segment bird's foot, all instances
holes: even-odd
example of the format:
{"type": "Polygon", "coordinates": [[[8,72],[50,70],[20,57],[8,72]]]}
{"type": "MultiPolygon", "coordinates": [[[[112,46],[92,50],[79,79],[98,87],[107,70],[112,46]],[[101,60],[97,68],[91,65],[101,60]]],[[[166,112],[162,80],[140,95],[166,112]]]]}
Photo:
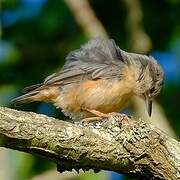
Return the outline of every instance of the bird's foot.
{"type": "Polygon", "coordinates": [[[105,118],[109,115],[96,110],[87,109],[85,110],[97,116],[97,117],[104,118],[105,118]]]}
{"type": "Polygon", "coordinates": [[[101,111],[94,110],[86,109],[87,111],[97,116],[97,117],[101,117],[101,119],[104,118],[108,118],[116,116],[119,116],[119,113],[115,112],[107,113],[108,114],[104,113],[100,112],[101,111]]]}
{"type": "Polygon", "coordinates": [[[119,113],[115,112],[109,113],[105,114],[107,113],[103,113],[99,111],[92,109],[84,109],[94,115],[96,116],[94,117],[89,117],[81,120],[81,123],[84,124],[95,124],[99,122],[113,118],[119,116],[119,113]]]}

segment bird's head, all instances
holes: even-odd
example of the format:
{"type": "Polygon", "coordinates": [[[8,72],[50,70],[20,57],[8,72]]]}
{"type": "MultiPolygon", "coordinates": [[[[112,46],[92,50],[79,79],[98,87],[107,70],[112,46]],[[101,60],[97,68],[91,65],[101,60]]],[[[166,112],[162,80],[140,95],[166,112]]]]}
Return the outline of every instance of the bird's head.
{"type": "Polygon", "coordinates": [[[152,102],[153,98],[157,96],[160,92],[163,84],[163,78],[164,74],[162,69],[155,59],[151,56],[139,55],[131,53],[132,57],[129,59],[132,59],[132,62],[131,60],[129,61],[134,72],[135,80],[135,81],[134,94],[140,97],[145,101],[147,109],[149,116],[151,116],[152,110],[152,102]]]}

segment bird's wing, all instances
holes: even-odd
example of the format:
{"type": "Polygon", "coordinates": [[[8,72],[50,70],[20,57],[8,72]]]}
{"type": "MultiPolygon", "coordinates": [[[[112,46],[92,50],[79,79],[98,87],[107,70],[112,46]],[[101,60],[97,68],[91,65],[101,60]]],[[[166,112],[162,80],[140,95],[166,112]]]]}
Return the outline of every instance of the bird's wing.
{"type": "Polygon", "coordinates": [[[84,79],[88,79],[92,80],[101,78],[104,79],[120,76],[120,69],[124,66],[125,62],[125,60],[122,55],[121,52],[120,48],[116,45],[114,41],[109,39],[95,38],[90,41],[79,49],[71,52],[67,57],[66,60],[67,60],[63,68],[60,72],[54,74],[46,78],[44,82],[45,85],[52,85],[69,84],[69,83],[82,81],[84,79]]]}

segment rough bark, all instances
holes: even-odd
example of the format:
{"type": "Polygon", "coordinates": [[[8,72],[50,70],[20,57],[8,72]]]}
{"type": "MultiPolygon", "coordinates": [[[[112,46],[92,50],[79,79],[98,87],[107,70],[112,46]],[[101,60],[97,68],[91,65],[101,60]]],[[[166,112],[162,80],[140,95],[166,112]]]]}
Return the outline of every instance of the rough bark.
{"type": "Polygon", "coordinates": [[[123,114],[113,114],[107,119],[97,122],[85,124],[80,123],[76,124],[59,120],[49,117],[30,112],[25,112],[14,110],[7,108],[0,108],[0,131],[1,147],[5,147],[43,156],[57,162],[57,169],[61,172],[67,170],[69,171],[73,169],[79,171],[79,169],[87,170],[91,169],[98,170],[103,169],[125,174],[143,179],[180,179],[180,143],[169,137],[158,129],[151,125],[140,120],[136,120],[123,114]]]}

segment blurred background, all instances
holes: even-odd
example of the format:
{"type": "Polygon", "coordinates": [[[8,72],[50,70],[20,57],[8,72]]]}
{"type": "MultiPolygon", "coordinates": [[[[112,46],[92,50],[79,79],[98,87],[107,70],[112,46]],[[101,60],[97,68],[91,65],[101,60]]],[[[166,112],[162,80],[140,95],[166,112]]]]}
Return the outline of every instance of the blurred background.
{"type": "MultiPolygon", "coordinates": [[[[45,77],[59,70],[65,62],[65,57],[70,51],[78,48],[90,38],[100,36],[113,38],[121,49],[128,51],[149,54],[155,57],[162,66],[165,72],[165,80],[163,90],[154,103],[153,115],[150,121],[171,136],[178,139],[180,132],[180,62],[180,0],[153,0],[149,1],[137,0],[113,0],[109,1],[103,0],[22,0],[0,0],[0,106],[4,106],[14,108],[10,103],[11,99],[19,95],[24,87],[33,84],[43,81],[45,77]]],[[[74,172],[60,174],[55,171],[55,164],[47,160],[24,153],[0,148],[0,180],[22,180],[26,179],[41,180],[47,180],[51,179],[58,180],[70,179],[85,180],[95,179],[100,180],[114,180],[129,179],[126,177],[112,172],[102,171],[96,174],[92,171],[78,174],[74,172]]],[[[63,115],[50,104],[40,103],[34,103],[17,107],[17,109],[27,111],[32,111],[63,119],[63,115]]],[[[127,111],[137,116],[148,120],[146,111],[141,101],[133,98],[131,108],[127,111]]]]}

